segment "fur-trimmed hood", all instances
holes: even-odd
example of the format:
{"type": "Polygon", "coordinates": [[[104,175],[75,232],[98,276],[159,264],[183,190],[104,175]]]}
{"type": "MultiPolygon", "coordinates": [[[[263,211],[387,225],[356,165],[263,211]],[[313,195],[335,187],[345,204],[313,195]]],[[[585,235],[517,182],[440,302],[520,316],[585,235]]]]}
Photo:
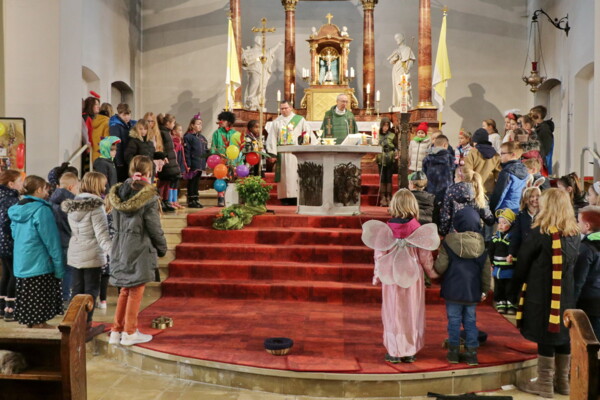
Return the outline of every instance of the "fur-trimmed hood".
{"type": "Polygon", "coordinates": [[[71,200],[64,200],[61,205],[61,209],[67,214],[80,211],[86,212],[94,210],[99,207],[103,206],[104,204],[103,200],[99,197],[91,194],[86,193],[82,193],[71,200]]]}
{"type": "Polygon", "coordinates": [[[120,183],[112,187],[109,194],[109,200],[113,208],[119,211],[129,213],[135,213],[151,201],[157,201],[157,192],[155,187],[151,185],[147,185],[138,191],[131,187],[132,181],[129,179],[123,183],[120,183]]]}

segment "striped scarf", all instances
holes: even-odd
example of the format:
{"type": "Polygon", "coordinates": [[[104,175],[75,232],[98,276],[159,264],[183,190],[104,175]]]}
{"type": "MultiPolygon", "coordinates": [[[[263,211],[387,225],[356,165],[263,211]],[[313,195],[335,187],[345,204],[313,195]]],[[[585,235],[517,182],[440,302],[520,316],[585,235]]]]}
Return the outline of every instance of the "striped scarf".
{"type": "MultiPolygon", "coordinates": [[[[552,284],[550,310],[549,318],[548,331],[554,333],[560,332],[560,312],[561,290],[562,268],[563,261],[560,234],[556,227],[551,227],[550,232],[552,240],[552,284]]],[[[517,327],[521,327],[522,323],[524,302],[527,286],[524,282],[519,297],[518,309],[516,315],[517,327]]]]}

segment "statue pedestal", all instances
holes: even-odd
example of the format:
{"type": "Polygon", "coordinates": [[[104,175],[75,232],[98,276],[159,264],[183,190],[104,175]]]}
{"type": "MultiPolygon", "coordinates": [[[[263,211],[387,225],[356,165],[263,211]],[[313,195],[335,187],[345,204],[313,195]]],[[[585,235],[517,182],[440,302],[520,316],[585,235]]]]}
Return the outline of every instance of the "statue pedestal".
{"type": "Polygon", "coordinates": [[[361,174],[361,160],[364,155],[370,153],[381,153],[381,146],[303,145],[294,145],[292,146],[278,146],[277,151],[281,153],[292,153],[298,158],[298,169],[299,189],[297,213],[305,215],[335,216],[340,215],[353,215],[360,214],[361,174]]]}

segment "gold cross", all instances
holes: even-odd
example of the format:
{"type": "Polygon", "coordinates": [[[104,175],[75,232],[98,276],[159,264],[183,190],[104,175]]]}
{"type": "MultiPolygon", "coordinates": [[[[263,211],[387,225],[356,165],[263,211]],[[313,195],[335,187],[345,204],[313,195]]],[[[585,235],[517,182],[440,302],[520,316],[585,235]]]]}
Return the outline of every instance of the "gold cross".
{"type": "Polygon", "coordinates": [[[259,28],[253,27],[251,30],[256,33],[256,32],[263,33],[263,39],[264,37],[264,33],[271,32],[275,32],[275,28],[266,28],[266,25],[267,19],[263,17],[261,20],[262,26],[262,28],[259,28]]]}
{"type": "Polygon", "coordinates": [[[326,16],[326,17],[328,20],[328,24],[331,24],[331,19],[333,18],[333,14],[332,16],[329,12],[326,16]]]}
{"type": "Polygon", "coordinates": [[[326,126],[327,130],[327,137],[331,137],[332,132],[331,131],[332,126],[330,117],[328,118],[326,126]]]}

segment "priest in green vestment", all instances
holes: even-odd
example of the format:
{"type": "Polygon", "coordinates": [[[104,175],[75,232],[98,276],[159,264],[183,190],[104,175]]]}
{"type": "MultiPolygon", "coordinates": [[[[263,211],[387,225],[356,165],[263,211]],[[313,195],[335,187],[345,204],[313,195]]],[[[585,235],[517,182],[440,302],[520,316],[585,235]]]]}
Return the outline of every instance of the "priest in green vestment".
{"type": "MultiPolygon", "coordinates": [[[[235,114],[228,111],[223,111],[217,116],[219,128],[212,134],[211,154],[219,154],[225,157],[227,147],[232,144],[239,146],[241,139],[241,134],[233,128],[235,121],[235,114]]],[[[217,203],[217,207],[225,207],[225,198],[224,196],[225,192],[218,192],[217,203]]]]}
{"type": "Polygon", "coordinates": [[[359,133],[358,132],[356,121],[353,114],[349,108],[349,97],[345,94],[341,94],[337,96],[336,105],[326,112],[324,118],[321,128],[323,132],[323,138],[335,138],[337,145],[341,144],[348,135],[349,134],[359,133]]]}

